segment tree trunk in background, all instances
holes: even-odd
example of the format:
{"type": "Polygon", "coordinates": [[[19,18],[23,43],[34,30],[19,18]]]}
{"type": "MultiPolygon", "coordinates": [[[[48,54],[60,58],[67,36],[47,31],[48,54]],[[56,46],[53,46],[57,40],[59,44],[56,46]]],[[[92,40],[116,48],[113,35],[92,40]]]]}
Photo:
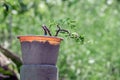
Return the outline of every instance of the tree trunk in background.
{"type": "Polygon", "coordinates": [[[12,25],[13,19],[12,21],[13,17],[12,19],[12,14],[10,14],[8,20],[9,21],[8,24],[8,34],[9,32],[8,39],[9,47],[11,47],[12,39],[12,25]]]}

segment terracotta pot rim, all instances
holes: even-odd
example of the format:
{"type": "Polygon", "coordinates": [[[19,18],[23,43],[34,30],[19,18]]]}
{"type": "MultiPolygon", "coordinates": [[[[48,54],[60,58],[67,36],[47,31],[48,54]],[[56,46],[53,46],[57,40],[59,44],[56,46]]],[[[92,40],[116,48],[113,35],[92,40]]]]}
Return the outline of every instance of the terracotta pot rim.
{"type": "Polygon", "coordinates": [[[20,37],[45,37],[50,38],[54,38],[62,40],[64,39],[60,37],[51,36],[47,36],[37,35],[21,35],[17,36],[18,40],[20,37]]]}
{"type": "Polygon", "coordinates": [[[48,36],[34,35],[20,35],[22,36],[17,36],[17,38],[21,41],[19,42],[28,41],[30,42],[35,41],[41,41],[39,42],[44,41],[49,41],[56,42],[60,42],[64,39],[62,38],[52,36],[48,36]]]}

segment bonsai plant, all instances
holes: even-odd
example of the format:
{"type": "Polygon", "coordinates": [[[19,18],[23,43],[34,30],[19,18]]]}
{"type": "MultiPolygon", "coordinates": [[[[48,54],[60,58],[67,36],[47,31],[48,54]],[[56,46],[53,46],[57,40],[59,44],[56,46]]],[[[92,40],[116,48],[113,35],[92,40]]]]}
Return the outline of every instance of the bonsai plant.
{"type": "Polygon", "coordinates": [[[57,69],[56,65],[58,56],[58,54],[60,43],[63,39],[58,37],[57,37],[59,33],[64,32],[68,34],[71,38],[76,38],[77,39],[81,38],[82,39],[80,40],[85,39],[80,36],[81,37],[76,36],[75,34],[71,34],[68,30],[63,29],[62,30],[58,24],[57,26],[58,30],[57,28],[55,35],[51,34],[51,31],[46,27],[48,26],[43,25],[42,28],[44,31],[44,36],[18,36],[19,41],[20,39],[22,52],[23,54],[22,53],[23,62],[23,66],[21,68],[21,80],[57,80],[57,69]],[[75,35],[75,37],[73,36],[75,35]],[[48,35],[50,36],[47,36],[48,35]]]}

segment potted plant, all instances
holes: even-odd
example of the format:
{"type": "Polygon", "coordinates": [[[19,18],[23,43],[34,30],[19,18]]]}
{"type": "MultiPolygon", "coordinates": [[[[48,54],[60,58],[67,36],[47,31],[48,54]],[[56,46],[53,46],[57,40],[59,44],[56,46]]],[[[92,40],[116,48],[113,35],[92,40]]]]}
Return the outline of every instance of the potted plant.
{"type": "Polygon", "coordinates": [[[69,37],[71,34],[70,35],[69,31],[65,30],[60,28],[59,25],[57,25],[58,29],[55,34],[56,35],[52,35],[50,31],[46,26],[42,26],[42,27],[44,31],[44,36],[18,36],[19,41],[20,39],[22,53],[23,65],[21,68],[21,80],[57,80],[57,70],[56,66],[58,55],[58,54],[60,43],[63,39],[58,37],[57,37],[59,33],[60,32],[64,32],[68,33],[69,37]],[[49,36],[46,35],[49,34],[49,36]]]}

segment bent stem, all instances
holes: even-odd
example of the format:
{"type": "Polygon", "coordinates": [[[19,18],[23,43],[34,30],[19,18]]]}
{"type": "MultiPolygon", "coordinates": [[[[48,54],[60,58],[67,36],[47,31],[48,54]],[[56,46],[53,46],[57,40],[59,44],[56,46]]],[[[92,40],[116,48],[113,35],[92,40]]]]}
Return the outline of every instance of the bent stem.
{"type": "MultiPolygon", "coordinates": [[[[57,25],[58,31],[57,29],[55,36],[54,34],[55,37],[58,36],[59,33],[61,32],[65,32],[69,34],[70,37],[70,32],[68,30],[62,29],[61,29],[59,25],[57,25]]],[[[44,31],[44,35],[47,35],[48,32],[49,36],[53,36],[52,35],[50,31],[47,27],[48,26],[42,26],[42,27],[44,31]]]]}
{"type": "Polygon", "coordinates": [[[44,31],[44,35],[47,35],[47,32],[44,26],[42,26],[42,27],[44,31]]]}
{"type": "Polygon", "coordinates": [[[42,26],[42,27],[44,31],[44,35],[47,35],[48,32],[49,36],[53,36],[52,35],[50,31],[46,26],[42,26]]]}
{"type": "Polygon", "coordinates": [[[70,32],[68,30],[62,29],[58,26],[60,25],[57,25],[58,30],[56,32],[55,36],[58,36],[59,32],[67,32],[70,36],[70,32]]]}

